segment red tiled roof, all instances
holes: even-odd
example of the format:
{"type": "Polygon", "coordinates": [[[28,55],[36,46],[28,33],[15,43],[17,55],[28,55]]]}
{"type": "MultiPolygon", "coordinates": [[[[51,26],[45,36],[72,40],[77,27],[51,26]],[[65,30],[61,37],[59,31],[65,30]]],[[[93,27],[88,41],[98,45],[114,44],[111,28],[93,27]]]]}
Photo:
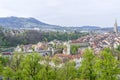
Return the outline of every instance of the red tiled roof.
{"type": "Polygon", "coordinates": [[[56,54],[55,56],[62,58],[66,58],[70,59],[79,58],[81,57],[81,54],[72,55],[62,54],[56,54]]]}
{"type": "Polygon", "coordinates": [[[2,55],[12,55],[12,52],[3,52],[2,55]]]}

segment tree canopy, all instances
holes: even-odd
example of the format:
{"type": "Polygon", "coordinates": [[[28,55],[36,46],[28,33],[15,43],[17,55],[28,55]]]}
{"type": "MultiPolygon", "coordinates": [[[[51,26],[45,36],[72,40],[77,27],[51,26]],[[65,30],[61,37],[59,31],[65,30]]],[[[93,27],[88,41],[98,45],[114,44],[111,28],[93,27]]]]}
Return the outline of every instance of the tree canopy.
{"type": "Polygon", "coordinates": [[[119,74],[120,76],[120,64],[119,60],[116,59],[112,54],[110,49],[107,48],[105,49],[99,53],[100,54],[95,55],[93,50],[89,49],[86,49],[83,54],[82,57],[82,61],[80,64],[82,65],[78,68],[76,68],[76,63],[72,60],[65,60],[67,61],[63,63],[61,59],[62,58],[55,57],[57,56],[52,57],[46,56],[40,56],[40,53],[29,53],[31,54],[25,53],[13,53],[15,54],[11,58],[4,56],[0,56],[0,75],[3,79],[8,80],[118,80],[120,79],[119,74]]]}

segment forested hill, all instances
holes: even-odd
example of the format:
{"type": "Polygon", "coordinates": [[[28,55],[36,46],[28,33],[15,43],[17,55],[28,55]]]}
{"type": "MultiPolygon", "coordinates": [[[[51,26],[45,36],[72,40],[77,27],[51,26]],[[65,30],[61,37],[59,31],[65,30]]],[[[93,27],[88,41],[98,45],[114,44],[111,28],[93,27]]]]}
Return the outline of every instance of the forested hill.
{"type": "Polygon", "coordinates": [[[53,40],[55,39],[63,41],[67,41],[69,38],[70,40],[79,38],[79,37],[87,35],[87,33],[75,32],[77,33],[73,32],[72,33],[60,32],[48,32],[33,30],[15,30],[5,29],[0,27],[0,46],[8,46],[6,47],[17,46],[19,44],[35,44],[39,42],[43,42],[48,41],[48,42],[53,40]]]}
{"type": "Polygon", "coordinates": [[[13,28],[11,29],[16,28],[54,28],[59,27],[61,26],[47,24],[38,20],[34,18],[30,18],[16,17],[1,17],[0,20],[0,25],[4,27],[5,28],[13,28]]]}
{"type": "MultiPolygon", "coordinates": [[[[76,26],[66,26],[62,27],[64,26],[54,25],[53,23],[53,25],[46,23],[40,21],[34,18],[30,17],[31,18],[19,17],[15,17],[11,16],[13,17],[0,17],[0,26],[3,26],[4,28],[17,29],[27,29],[31,28],[29,29],[37,28],[44,31],[46,30],[47,32],[47,30],[50,31],[69,31],[67,32],[73,31],[71,32],[75,31],[79,31],[77,32],[82,31],[89,31],[87,32],[94,31],[104,31],[108,32],[109,31],[113,31],[113,27],[110,27],[102,28],[98,26],[94,26],[90,25],[89,27],[89,25],[85,26],[78,26],[80,25],[76,26]]],[[[120,26],[119,29],[120,31],[120,26]]]]}

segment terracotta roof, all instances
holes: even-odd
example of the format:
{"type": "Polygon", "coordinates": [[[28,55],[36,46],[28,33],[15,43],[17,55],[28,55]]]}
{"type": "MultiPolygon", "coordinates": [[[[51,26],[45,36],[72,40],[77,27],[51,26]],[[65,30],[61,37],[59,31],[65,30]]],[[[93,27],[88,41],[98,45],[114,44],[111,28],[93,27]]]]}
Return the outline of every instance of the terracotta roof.
{"type": "Polygon", "coordinates": [[[72,59],[76,58],[80,58],[81,56],[81,54],[72,55],[62,54],[56,54],[55,56],[62,58],[72,59]]]}
{"type": "Polygon", "coordinates": [[[3,52],[2,55],[12,55],[12,52],[3,52]]]}

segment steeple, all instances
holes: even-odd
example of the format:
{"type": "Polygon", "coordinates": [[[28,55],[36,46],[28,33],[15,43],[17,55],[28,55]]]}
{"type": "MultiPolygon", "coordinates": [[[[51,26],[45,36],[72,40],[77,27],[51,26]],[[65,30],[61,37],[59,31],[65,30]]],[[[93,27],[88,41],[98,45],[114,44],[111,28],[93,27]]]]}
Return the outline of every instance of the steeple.
{"type": "Polygon", "coordinates": [[[118,33],[118,29],[117,20],[115,20],[114,28],[114,32],[117,33],[118,33]]]}

